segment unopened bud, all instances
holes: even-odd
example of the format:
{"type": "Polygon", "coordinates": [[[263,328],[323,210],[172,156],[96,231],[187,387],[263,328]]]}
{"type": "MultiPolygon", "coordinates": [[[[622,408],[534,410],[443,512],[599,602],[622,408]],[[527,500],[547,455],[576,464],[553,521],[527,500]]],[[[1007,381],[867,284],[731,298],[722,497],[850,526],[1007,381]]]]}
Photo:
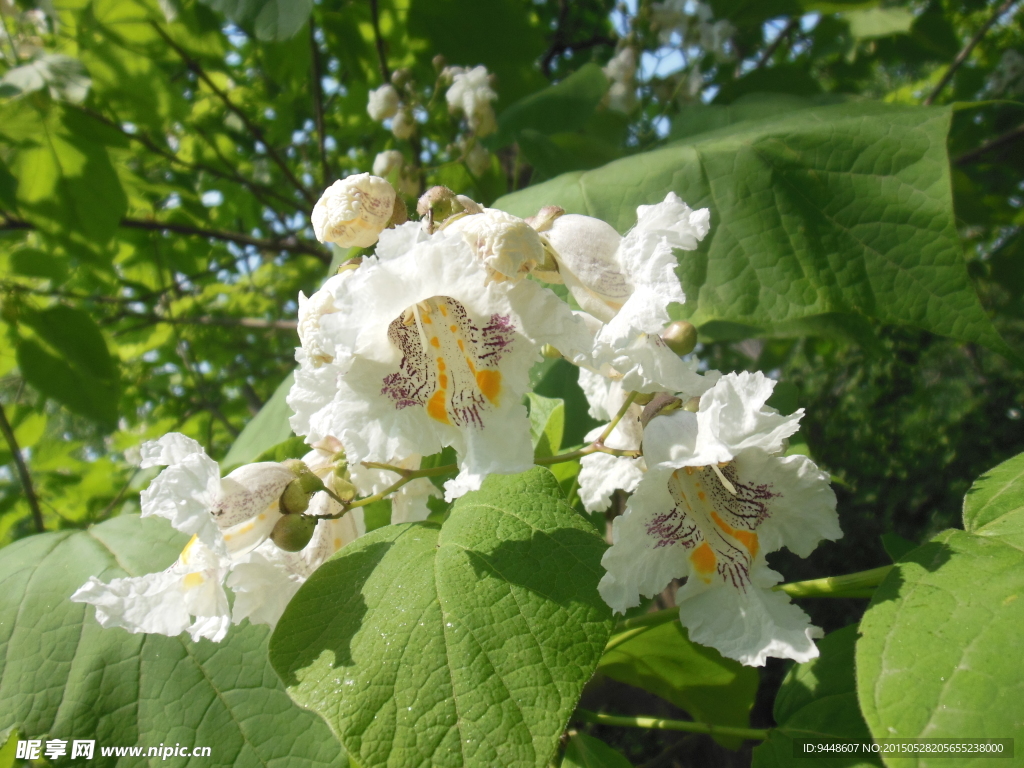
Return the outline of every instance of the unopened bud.
{"type": "Polygon", "coordinates": [[[270,538],[278,548],[288,552],[298,552],[307,546],[312,537],[318,522],[315,518],[303,515],[285,515],[274,526],[270,538]]]}
{"type": "Polygon", "coordinates": [[[303,491],[309,496],[317,492],[324,490],[324,482],[315,474],[310,472],[300,476],[297,481],[300,485],[303,491]]]}
{"type": "Polygon", "coordinates": [[[310,493],[305,490],[303,486],[303,478],[310,476],[316,477],[311,472],[288,483],[281,495],[279,502],[281,512],[286,515],[299,515],[303,513],[308,509],[310,493]]]}
{"type": "Polygon", "coordinates": [[[357,490],[354,484],[346,478],[335,475],[333,482],[333,492],[340,500],[347,503],[355,498],[357,494],[357,490]]]}
{"type": "Polygon", "coordinates": [[[388,227],[393,227],[398,226],[407,222],[409,218],[408,211],[405,201],[400,197],[396,196],[392,216],[388,227]]]}
{"type": "Polygon", "coordinates": [[[431,225],[438,225],[455,214],[463,212],[466,208],[459,200],[457,195],[447,187],[441,186],[434,186],[426,191],[419,199],[417,203],[417,214],[422,218],[426,218],[431,225]]]}
{"type": "Polygon", "coordinates": [[[533,216],[524,220],[538,232],[544,232],[550,229],[554,221],[561,216],[565,214],[565,209],[558,206],[545,206],[533,216]]]}
{"type": "Polygon", "coordinates": [[[454,218],[444,224],[446,231],[459,231],[480,260],[487,265],[491,279],[517,282],[545,260],[544,244],[539,234],[521,219],[498,209],[486,209],[482,213],[454,218]]]}
{"type": "Polygon", "coordinates": [[[279,463],[285,468],[292,472],[297,476],[308,473],[310,472],[309,468],[302,460],[293,458],[285,460],[279,463]]]}
{"type": "Polygon", "coordinates": [[[642,426],[646,427],[649,422],[657,416],[674,411],[679,409],[683,402],[679,398],[664,392],[660,392],[655,394],[649,403],[644,407],[640,419],[642,426]]]}
{"type": "Polygon", "coordinates": [[[544,344],[541,349],[542,356],[548,359],[556,359],[562,357],[561,353],[556,348],[549,344],[544,344]]]}
{"type": "Polygon", "coordinates": [[[365,172],[339,180],[326,190],[314,207],[311,218],[316,238],[323,243],[331,242],[343,247],[369,247],[377,242],[380,232],[386,227],[394,212],[396,193],[394,188],[384,179],[365,172]]]}
{"type": "Polygon", "coordinates": [[[691,353],[697,344],[698,333],[696,327],[686,321],[674,321],[661,332],[661,337],[668,347],[676,354],[682,356],[691,353]]]}
{"type": "Polygon", "coordinates": [[[440,73],[446,66],[446,58],[441,54],[436,54],[432,60],[432,64],[436,72],[440,73]]]}
{"type": "Polygon", "coordinates": [[[391,80],[392,84],[397,88],[401,89],[411,80],[412,74],[410,70],[406,68],[401,68],[396,70],[392,73],[391,80]]]}

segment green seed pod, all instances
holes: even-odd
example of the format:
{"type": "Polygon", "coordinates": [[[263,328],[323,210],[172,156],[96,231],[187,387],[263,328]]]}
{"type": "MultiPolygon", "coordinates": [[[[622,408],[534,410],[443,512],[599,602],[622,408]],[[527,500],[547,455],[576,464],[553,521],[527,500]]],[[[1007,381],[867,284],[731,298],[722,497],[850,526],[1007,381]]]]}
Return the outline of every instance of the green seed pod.
{"type": "MultiPolygon", "coordinates": [[[[289,483],[285,488],[280,498],[280,508],[282,513],[286,515],[299,515],[307,510],[309,503],[310,494],[303,488],[302,479],[298,478],[289,483]]],[[[309,475],[304,475],[301,477],[306,477],[309,475]]]]}
{"type": "Polygon", "coordinates": [[[316,518],[302,515],[285,515],[276,524],[270,537],[277,547],[288,552],[296,552],[301,550],[308,544],[312,537],[318,521],[316,518]]]}
{"type": "Polygon", "coordinates": [[[694,350],[698,339],[697,329],[687,321],[674,321],[662,331],[661,337],[672,351],[681,356],[689,354],[694,350]]]}

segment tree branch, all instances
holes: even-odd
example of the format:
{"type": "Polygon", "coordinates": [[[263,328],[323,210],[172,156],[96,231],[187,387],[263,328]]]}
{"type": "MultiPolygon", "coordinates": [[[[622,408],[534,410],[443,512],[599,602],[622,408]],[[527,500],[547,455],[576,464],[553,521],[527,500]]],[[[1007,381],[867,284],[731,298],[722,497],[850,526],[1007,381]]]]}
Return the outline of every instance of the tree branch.
{"type": "MultiPolygon", "coordinates": [[[[233,243],[244,246],[252,246],[263,252],[275,253],[283,251],[298,254],[310,255],[329,265],[331,260],[331,256],[318,247],[303,242],[292,236],[278,239],[274,238],[259,238],[230,231],[210,229],[177,223],[152,220],[125,218],[118,224],[123,228],[153,231],[168,231],[183,235],[203,237],[233,243]]],[[[34,230],[35,226],[28,222],[17,219],[7,219],[0,222],[0,231],[34,230]]]]}
{"type": "Polygon", "coordinates": [[[989,30],[1008,9],[1014,4],[1015,0],[1004,0],[996,9],[991,16],[958,54],[936,86],[924,101],[923,105],[930,106],[952,78],[956,71],[969,56],[975,47],[989,30]]]}
{"type": "Polygon", "coordinates": [[[969,164],[977,161],[980,157],[989,152],[1010,144],[1019,139],[1024,138],[1024,123],[1016,128],[993,139],[972,150],[961,155],[953,160],[954,164],[959,166],[969,164]]]}
{"type": "Polygon", "coordinates": [[[333,175],[330,169],[328,161],[325,141],[326,137],[324,125],[324,114],[321,81],[320,51],[315,34],[315,27],[311,19],[310,26],[311,63],[312,69],[312,95],[321,167],[321,185],[324,189],[330,184],[333,175]]]}
{"type": "Polygon", "coordinates": [[[378,56],[380,73],[384,83],[390,83],[391,77],[390,69],[388,67],[384,41],[380,31],[379,22],[379,16],[377,0],[370,0],[370,5],[372,24],[374,34],[376,49],[378,56]]]}
{"type": "Polygon", "coordinates": [[[0,407],[0,430],[3,434],[14,459],[25,495],[31,510],[37,532],[41,533],[45,531],[44,522],[32,481],[12,428],[1,404],[0,407]]]}
{"type": "Polygon", "coordinates": [[[762,69],[768,62],[785,39],[787,39],[800,24],[800,18],[792,18],[762,54],[754,69],[762,69]]]}
{"type": "Polygon", "coordinates": [[[214,84],[197,61],[195,60],[183,49],[154,21],[151,25],[168,45],[173,49],[186,65],[222,102],[228,110],[232,112],[242,121],[246,128],[265,148],[268,155],[280,169],[289,181],[311,205],[315,204],[316,200],[300,181],[295,176],[287,164],[268,142],[261,128],[250,120],[248,116],[233,102],[227,94],[214,84]]]}
{"type": "Polygon", "coordinates": [[[584,40],[574,43],[569,40],[565,27],[570,8],[568,0],[559,0],[559,11],[554,33],[549,47],[542,57],[540,65],[543,74],[550,79],[552,63],[557,56],[568,50],[583,50],[600,45],[614,46],[617,42],[613,39],[602,35],[596,34],[584,40]]]}

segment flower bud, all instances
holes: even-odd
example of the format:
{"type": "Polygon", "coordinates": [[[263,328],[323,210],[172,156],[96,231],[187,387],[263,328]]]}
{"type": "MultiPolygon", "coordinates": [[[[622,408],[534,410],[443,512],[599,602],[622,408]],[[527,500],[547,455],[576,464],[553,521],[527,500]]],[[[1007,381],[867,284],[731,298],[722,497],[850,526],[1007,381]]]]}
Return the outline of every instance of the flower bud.
{"type": "Polygon", "coordinates": [[[695,326],[685,321],[675,321],[667,326],[660,335],[662,339],[672,351],[681,356],[691,353],[697,344],[698,335],[695,326]]]}
{"type": "Polygon", "coordinates": [[[407,222],[409,218],[408,211],[405,201],[400,197],[396,197],[392,215],[388,226],[393,227],[398,226],[407,222]]]}
{"type": "Polygon", "coordinates": [[[404,155],[399,151],[394,149],[380,152],[375,157],[372,168],[373,175],[384,178],[388,176],[394,171],[400,171],[405,163],[404,155]]]}
{"type": "Polygon", "coordinates": [[[311,471],[308,467],[302,460],[293,458],[285,460],[279,463],[285,468],[292,472],[297,476],[308,473],[311,471]]]}
{"type": "Polygon", "coordinates": [[[453,216],[466,210],[462,202],[456,194],[448,188],[443,186],[434,186],[425,192],[419,199],[417,203],[417,215],[428,220],[428,225],[438,225],[453,216]]]}
{"type": "Polygon", "coordinates": [[[446,65],[446,61],[445,57],[441,54],[436,54],[432,60],[432,64],[436,72],[440,73],[445,69],[446,65]]]}
{"type": "Polygon", "coordinates": [[[325,489],[323,481],[314,472],[309,472],[300,476],[297,481],[300,485],[303,492],[308,496],[325,489]]]}
{"type": "Polygon", "coordinates": [[[349,479],[340,476],[336,474],[333,480],[333,492],[340,500],[346,503],[353,500],[357,494],[357,490],[355,486],[349,479]]]}
{"type": "Polygon", "coordinates": [[[363,172],[337,181],[325,191],[313,210],[311,219],[317,239],[323,243],[331,242],[343,247],[368,247],[377,242],[380,233],[387,225],[393,214],[396,191],[386,180],[363,172]]]}
{"type": "Polygon", "coordinates": [[[545,251],[544,244],[537,232],[520,218],[496,209],[485,209],[482,213],[458,218],[446,224],[445,229],[454,232],[460,232],[465,240],[489,269],[492,279],[500,281],[508,280],[515,282],[526,276],[532,269],[545,261],[545,251]]]}
{"type": "Polygon", "coordinates": [[[311,540],[318,521],[312,517],[301,515],[286,515],[276,523],[271,533],[270,538],[278,548],[288,552],[297,552],[305,548],[311,540]]]}
{"type": "Polygon", "coordinates": [[[397,88],[403,88],[412,78],[412,72],[407,68],[399,68],[392,73],[391,80],[392,84],[397,88]]]}
{"type": "Polygon", "coordinates": [[[562,357],[561,353],[556,348],[549,344],[544,344],[541,349],[541,353],[544,358],[551,359],[556,359],[562,357]]]}
{"type": "Polygon", "coordinates": [[[558,206],[545,206],[538,211],[534,216],[526,218],[525,221],[538,232],[542,233],[550,229],[556,219],[565,214],[565,209],[558,206]]]}
{"type": "Polygon", "coordinates": [[[310,493],[305,490],[303,486],[303,478],[316,476],[311,473],[307,473],[292,481],[287,485],[281,495],[279,503],[281,512],[286,515],[299,515],[303,513],[308,509],[310,493]]]}
{"type": "Polygon", "coordinates": [[[640,419],[642,426],[646,427],[649,422],[658,415],[666,414],[679,409],[682,405],[682,401],[677,397],[664,392],[658,392],[643,409],[640,419]]]}
{"type": "Polygon", "coordinates": [[[392,122],[392,132],[395,137],[399,139],[407,139],[414,133],[416,125],[415,121],[411,113],[408,109],[402,108],[395,115],[392,122]]]}
{"type": "Polygon", "coordinates": [[[377,122],[395,116],[399,109],[400,99],[398,92],[391,84],[385,84],[369,92],[367,111],[371,118],[377,122]]]}

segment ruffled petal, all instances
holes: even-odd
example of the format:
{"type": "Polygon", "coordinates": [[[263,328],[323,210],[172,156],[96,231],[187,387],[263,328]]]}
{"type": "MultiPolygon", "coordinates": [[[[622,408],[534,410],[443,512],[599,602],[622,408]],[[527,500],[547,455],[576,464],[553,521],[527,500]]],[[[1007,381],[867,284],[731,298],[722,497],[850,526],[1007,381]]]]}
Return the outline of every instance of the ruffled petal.
{"type": "Polygon", "coordinates": [[[697,451],[708,456],[716,456],[719,462],[728,461],[746,448],[759,448],[769,453],[777,453],[783,450],[784,440],[797,432],[803,412],[802,408],[788,416],[782,416],[775,408],[765,405],[776,383],[760,372],[743,372],[724,375],[714,387],[702,397],[697,415],[700,434],[697,451]]]}
{"type": "Polygon", "coordinates": [[[624,514],[613,521],[613,545],[603,554],[602,563],[607,572],[598,585],[599,592],[605,601],[615,612],[622,613],[640,603],[641,596],[652,596],[660,592],[674,579],[687,575],[688,569],[685,545],[680,541],[667,541],[658,537],[657,532],[662,517],[676,505],[668,490],[668,480],[672,471],[651,467],[638,485],[624,514]]]}
{"type": "Polygon", "coordinates": [[[752,572],[753,583],[743,591],[730,588],[717,581],[707,585],[699,579],[691,579],[675,593],[682,625],[686,627],[692,641],[714,648],[725,656],[750,666],[763,666],[768,657],[787,658],[803,663],[820,655],[813,639],[824,635],[820,629],[811,625],[809,617],[784,593],[769,589],[782,578],[761,562],[752,572]]]}
{"type": "Polygon", "coordinates": [[[145,517],[154,515],[168,519],[174,528],[188,534],[196,535],[205,546],[222,555],[227,555],[227,550],[218,526],[210,512],[220,496],[221,479],[219,465],[204,453],[190,453],[161,472],[141,494],[141,515],[145,517]]]}
{"type": "Polygon", "coordinates": [[[829,475],[818,468],[809,458],[799,455],[784,457],[772,456],[759,449],[750,449],[739,453],[734,462],[736,476],[749,486],[770,488],[772,495],[770,514],[756,529],[764,552],[771,552],[785,547],[800,557],[807,557],[822,540],[836,540],[842,537],[836,507],[836,496],[830,485],[829,475]]]}
{"type": "Polygon", "coordinates": [[[597,453],[582,457],[579,478],[579,495],[585,509],[589,512],[604,511],[609,506],[612,494],[619,489],[628,492],[634,491],[644,475],[645,464],[643,458],[619,457],[604,453],[597,453]]]}
{"type": "Polygon", "coordinates": [[[176,636],[182,633],[190,626],[192,619],[185,607],[184,595],[181,588],[182,577],[179,573],[170,570],[132,578],[117,578],[106,584],[93,576],[70,597],[71,601],[90,604],[96,607],[96,619],[103,628],[120,627],[132,633],[147,633],[176,636]]]}
{"type": "Polygon", "coordinates": [[[140,446],[141,468],[148,468],[156,466],[164,466],[179,463],[192,454],[205,454],[203,447],[196,441],[180,433],[168,433],[157,440],[144,443],[140,446]]]}

